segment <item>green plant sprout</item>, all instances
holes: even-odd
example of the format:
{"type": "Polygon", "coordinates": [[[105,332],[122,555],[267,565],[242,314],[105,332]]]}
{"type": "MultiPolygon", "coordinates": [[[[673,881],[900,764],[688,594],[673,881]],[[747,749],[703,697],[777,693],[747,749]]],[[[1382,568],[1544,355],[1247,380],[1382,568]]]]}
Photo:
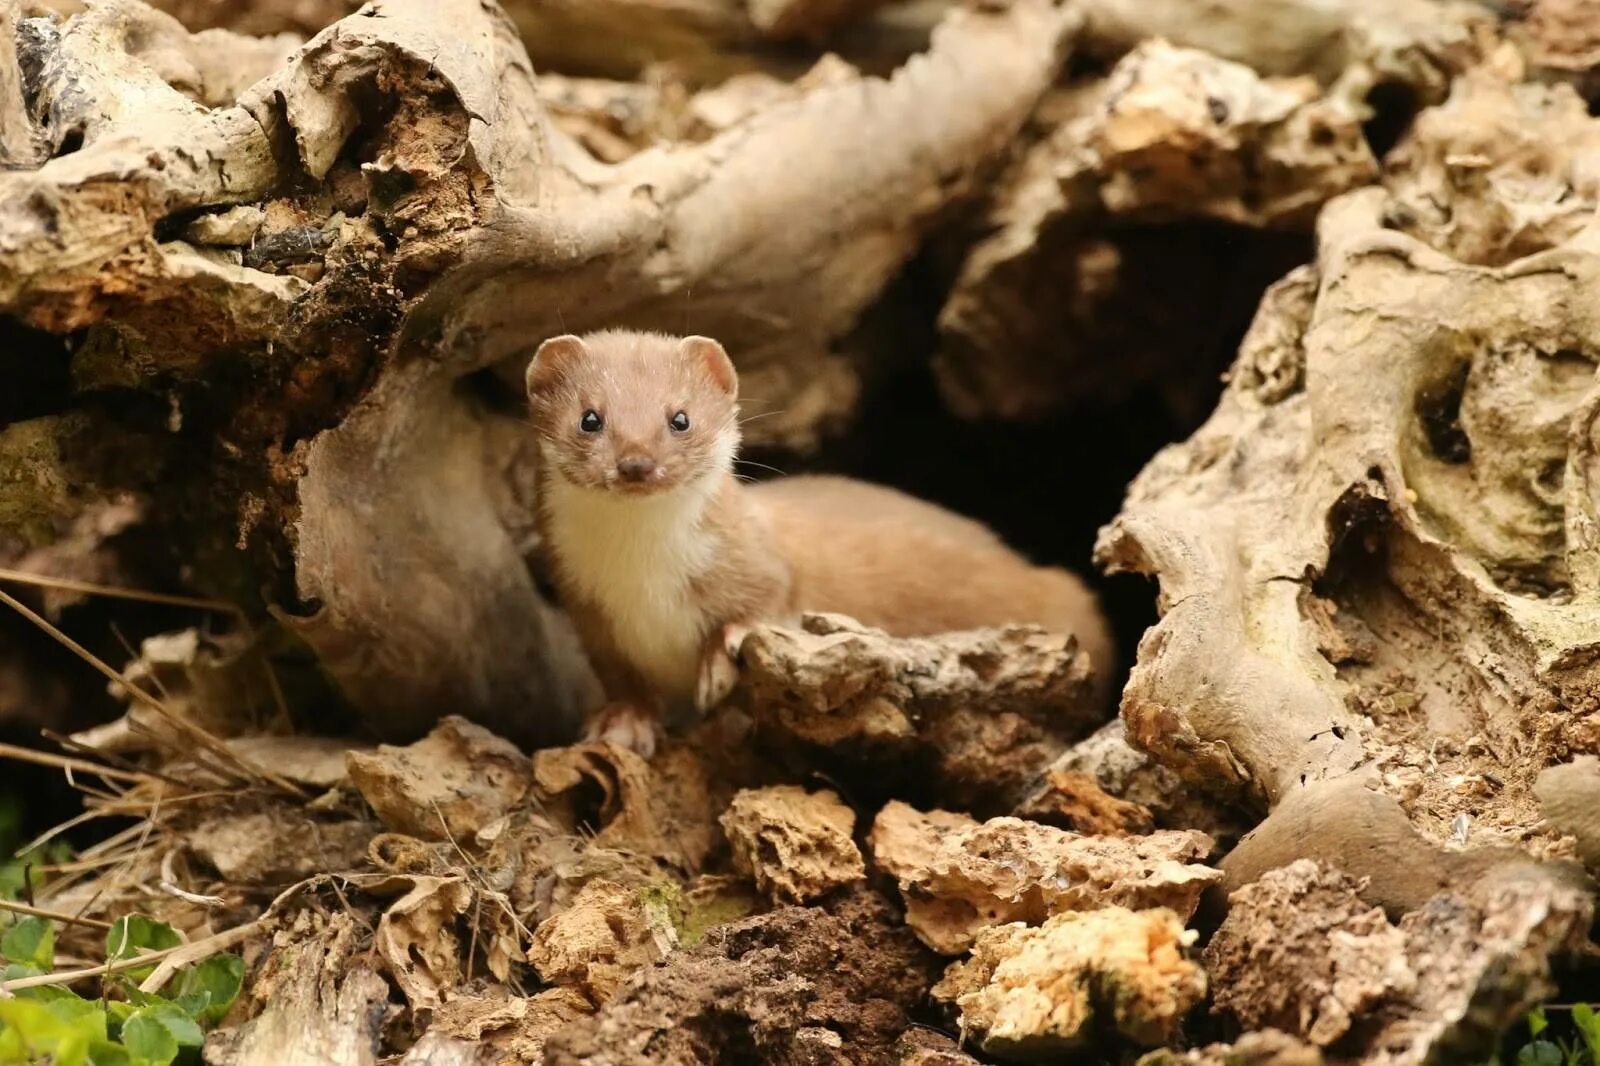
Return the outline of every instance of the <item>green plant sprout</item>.
{"type": "Polygon", "coordinates": [[[1589,1004],[1580,1002],[1567,1006],[1549,1006],[1532,1009],[1526,1019],[1528,1039],[1517,1051],[1509,1064],[1498,1055],[1489,1061],[1488,1066],[1600,1066],[1600,1014],[1589,1004]],[[1548,1011],[1567,1011],[1576,1039],[1563,1039],[1551,1035],[1548,1011]]]}
{"type": "MultiPolygon", "coordinates": [[[[219,954],[177,971],[166,987],[167,996],[141,992],[138,986],[155,970],[155,964],[123,968],[102,976],[101,999],[86,999],[61,984],[28,985],[0,995],[0,1066],[49,1062],[53,1066],[157,1066],[198,1062],[205,1029],[219,1023],[239,994],[244,979],[244,960],[233,954],[219,954]]],[[[52,922],[32,916],[13,919],[0,913],[0,985],[50,974],[55,962],[55,928],[52,922]]],[[[117,919],[106,933],[106,962],[111,965],[139,959],[145,953],[179,947],[183,941],[169,925],[134,914],[117,919]]]]}

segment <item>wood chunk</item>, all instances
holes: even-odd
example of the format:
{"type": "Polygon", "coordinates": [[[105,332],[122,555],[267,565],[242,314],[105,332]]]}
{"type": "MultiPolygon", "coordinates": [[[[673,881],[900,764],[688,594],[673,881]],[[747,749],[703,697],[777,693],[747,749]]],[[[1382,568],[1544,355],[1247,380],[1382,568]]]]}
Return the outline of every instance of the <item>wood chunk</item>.
{"type": "Polygon", "coordinates": [[[971,958],[954,963],[931,994],[958,1010],[962,1027],[984,1053],[1010,1061],[1051,1061],[1089,1045],[1101,1030],[1110,1030],[1146,1048],[1173,1039],[1185,1014],[1205,997],[1206,973],[1185,954],[1196,937],[1174,913],[1163,909],[1136,911],[1114,906],[1086,912],[1056,914],[1037,928],[1013,923],[983,930],[974,943],[971,958]]]}
{"type": "Polygon", "coordinates": [[[581,823],[591,824],[596,845],[658,858],[689,874],[699,871],[714,843],[713,806],[706,769],[696,752],[684,745],[669,744],[649,763],[633,752],[608,744],[589,744],[541,750],[534,755],[533,772],[539,795],[554,810],[563,810],[564,819],[573,830],[581,823]],[[575,805],[584,786],[597,790],[600,798],[594,811],[581,810],[575,805]]]}
{"type": "Polygon", "coordinates": [[[1249,1028],[1273,1026],[1328,1051],[1330,1058],[1373,1066],[1395,1066],[1445,1056],[1466,1061],[1491,1055],[1501,1033],[1554,990],[1550,961],[1585,944],[1594,906],[1590,893],[1529,876],[1503,876],[1441,893],[1395,923],[1359,900],[1360,882],[1309,861],[1299,861],[1232,893],[1230,913],[1206,949],[1205,960],[1213,982],[1216,1008],[1249,1028]]]}
{"type": "Polygon", "coordinates": [[[1233,894],[1230,914],[1206,950],[1205,962],[1214,982],[1214,1011],[1235,1015],[1247,1029],[1275,1028],[1299,1036],[1316,1046],[1325,1049],[1346,1035],[1355,1020],[1389,997],[1403,997],[1415,990],[1418,979],[1407,961],[1405,937],[1378,908],[1360,902],[1357,881],[1304,859],[1269,875],[1233,894]]]}
{"type": "Polygon", "coordinates": [[[778,903],[809,903],[835,889],[865,878],[865,865],[853,838],[855,813],[831,791],[808,792],[799,786],[784,785],[739,791],[719,821],[732,847],[734,868],[754,879],[758,889],[778,903]]]}
{"type": "Polygon", "coordinates": [[[1165,907],[1186,920],[1194,911],[1205,888],[1221,880],[1221,872],[1194,862],[1210,853],[1212,840],[1195,831],[1160,831],[1144,837],[1089,837],[1007,816],[962,826],[940,811],[929,817],[897,801],[881,810],[869,839],[877,865],[896,876],[906,901],[906,920],[924,942],[944,955],[964,952],[985,928],[1010,921],[1038,925],[1055,914],[1117,906],[1139,909],[1165,907]]]}
{"type": "Polygon", "coordinates": [[[740,645],[738,677],[730,701],[753,716],[759,728],[778,740],[853,766],[882,788],[886,772],[911,779],[932,772],[953,801],[992,805],[1019,797],[1074,736],[1083,734],[1099,722],[1102,712],[1091,690],[1088,660],[1072,638],[1025,626],[899,639],[838,616],[809,615],[799,628],[756,626],[740,645]]]}
{"type": "Polygon", "coordinates": [[[448,716],[424,739],[407,747],[381,746],[374,752],[350,751],[346,765],[353,784],[389,828],[426,840],[468,839],[519,803],[533,786],[533,773],[525,755],[513,744],[458,716],[448,716]]]}
{"type": "Polygon", "coordinates": [[[632,970],[665,957],[677,944],[672,926],[652,917],[639,891],[601,878],[587,882],[567,909],[543,921],[535,930],[527,958],[543,980],[577,989],[597,1005],[612,998],[632,970]]]}

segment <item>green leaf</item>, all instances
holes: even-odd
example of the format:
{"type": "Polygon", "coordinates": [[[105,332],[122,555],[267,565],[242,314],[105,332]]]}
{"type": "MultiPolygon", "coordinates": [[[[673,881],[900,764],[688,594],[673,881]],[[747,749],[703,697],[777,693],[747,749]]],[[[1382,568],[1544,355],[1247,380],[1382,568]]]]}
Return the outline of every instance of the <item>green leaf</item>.
{"type": "Polygon", "coordinates": [[[200,1047],[204,1042],[204,1034],[196,1021],[177,1005],[170,1002],[158,1002],[141,1009],[134,1017],[149,1017],[165,1027],[173,1036],[179,1047],[200,1047]]]}
{"type": "Polygon", "coordinates": [[[169,1028],[160,1021],[141,1010],[129,1018],[122,1027],[121,1040],[131,1057],[141,1063],[148,1063],[154,1066],[166,1066],[178,1056],[179,1043],[169,1028]]]}
{"type": "Polygon", "coordinates": [[[1548,1028],[1548,1021],[1543,1007],[1535,1007],[1529,1013],[1527,1017],[1528,1026],[1532,1037],[1536,1038],[1548,1028]]]}
{"type": "Polygon", "coordinates": [[[1584,1042],[1593,1063],[1600,1064],[1600,1015],[1589,1003],[1575,1003],[1571,1012],[1572,1019],[1584,1042]]]}
{"type": "Polygon", "coordinates": [[[0,979],[8,982],[21,978],[40,975],[45,972],[38,967],[30,964],[10,963],[0,969],[0,979]]]}
{"type": "Polygon", "coordinates": [[[215,1025],[221,1021],[241,991],[245,970],[244,960],[237,955],[221,954],[207,959],[193,967],[180,971],[176,984],[176,1000],[194,1017],[206,1025],[215,1025]]]}
{"type": "Polygon", "coordinates": [[[69,993],[62,996],[53,997],[45,1001],[46,1009],[82,1034],[91,1042],[104,1042],[107,1038],[107,1017],[103,1005],[95,1001],[89,1001],[69,993]]]}
{"type": "Polygon", "coordinates": [[[93,1020],[84,1018],[64,1019],[56,1015],[52,1009],[53,1004],[21,999],[0,1000],[0,1063],[32,1063],[44,1060],[55,1066],[87,1066],[89,1045],[94,1038],[93,1020]]]}
{"type": "MultiPolygon", "coordinates": [[[[0,862],[0,899],[14,900],[23,897],[25,889],[40,890],[45,884],[48,876],[39,868],[47,864],[63,862],[72,856],[71,847],[58,840],[0,862]]],[[[0,848],[0,855],[10,855],[9,848],[0,848]]]]}
{"type": "MultiPolygon", "coordinates": [[[[136,958],[145,953],[179,947],[184,941],[171,926],[140,915],[129,915],[116,920],[107,934],[106,944],[107,962],[117,962],[136,958]]],[[[153,972],[156,962],[148,966],[132,968],[121,972],[119,981],[136,986],[153,972]]]]}
{"type": "Polygon", "coordinates": [[[1543,1040],[1534,1040],[1518,1051],[1516,1062],[1517,1066],[1563,1066],[1564,1058],[1560,1048],[1554,1043],[1543,1040]]]}
{"type": "Polygon", "coordinates": [[[50,970],[54,964],[55,929],[52,922],[36,917],[24,917],[19,920],[0,937],[0,953],[8,962],[34,966],[42,972],[50,970]]]}
{"type": "Polygon", "coordinates": [[[135,1066],[134,1062],[124,1046],[106,1041],[91,1044],[89,1049],[90,1061],[94,1066],[135,1066]]]}

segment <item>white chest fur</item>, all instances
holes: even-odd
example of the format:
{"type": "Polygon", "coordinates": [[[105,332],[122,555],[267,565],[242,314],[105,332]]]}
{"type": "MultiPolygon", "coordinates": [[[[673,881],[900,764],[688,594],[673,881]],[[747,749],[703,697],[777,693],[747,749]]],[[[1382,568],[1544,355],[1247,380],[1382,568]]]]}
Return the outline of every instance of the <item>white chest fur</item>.
{"type": "Polygon", "coordinates": [[[700,528],[715,481],[636,498],[576,487],[557,476],[549,479],[548,533],[565,574],[607,619],[617,649],[662,696],[676,704],[693,697],[701,651],[712,624],[692,597],[691,582],[710,568],[714,548],[700,528]]]}

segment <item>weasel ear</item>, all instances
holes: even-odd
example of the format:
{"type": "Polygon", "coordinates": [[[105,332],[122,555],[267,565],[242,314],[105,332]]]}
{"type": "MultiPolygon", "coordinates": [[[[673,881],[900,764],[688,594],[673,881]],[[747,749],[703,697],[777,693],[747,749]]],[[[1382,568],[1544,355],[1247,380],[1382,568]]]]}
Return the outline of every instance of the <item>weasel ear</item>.
{"type": "Polygon", "coordinates": [[[720,388],[730,396],[737,395],[737,375],[732,362],[722,345],[713,339],[697,335],[683,338],[679,347],[680,352],[697,361],[720,388]]]}
{"type": "Polygon", "coordinates": [[[540,345],[526,369],[525,385],[530,396],[546,389],[559,379],[573,362],[585,354],[585,346],[579,337],[569,334],[548,339],[540,345]]]}

